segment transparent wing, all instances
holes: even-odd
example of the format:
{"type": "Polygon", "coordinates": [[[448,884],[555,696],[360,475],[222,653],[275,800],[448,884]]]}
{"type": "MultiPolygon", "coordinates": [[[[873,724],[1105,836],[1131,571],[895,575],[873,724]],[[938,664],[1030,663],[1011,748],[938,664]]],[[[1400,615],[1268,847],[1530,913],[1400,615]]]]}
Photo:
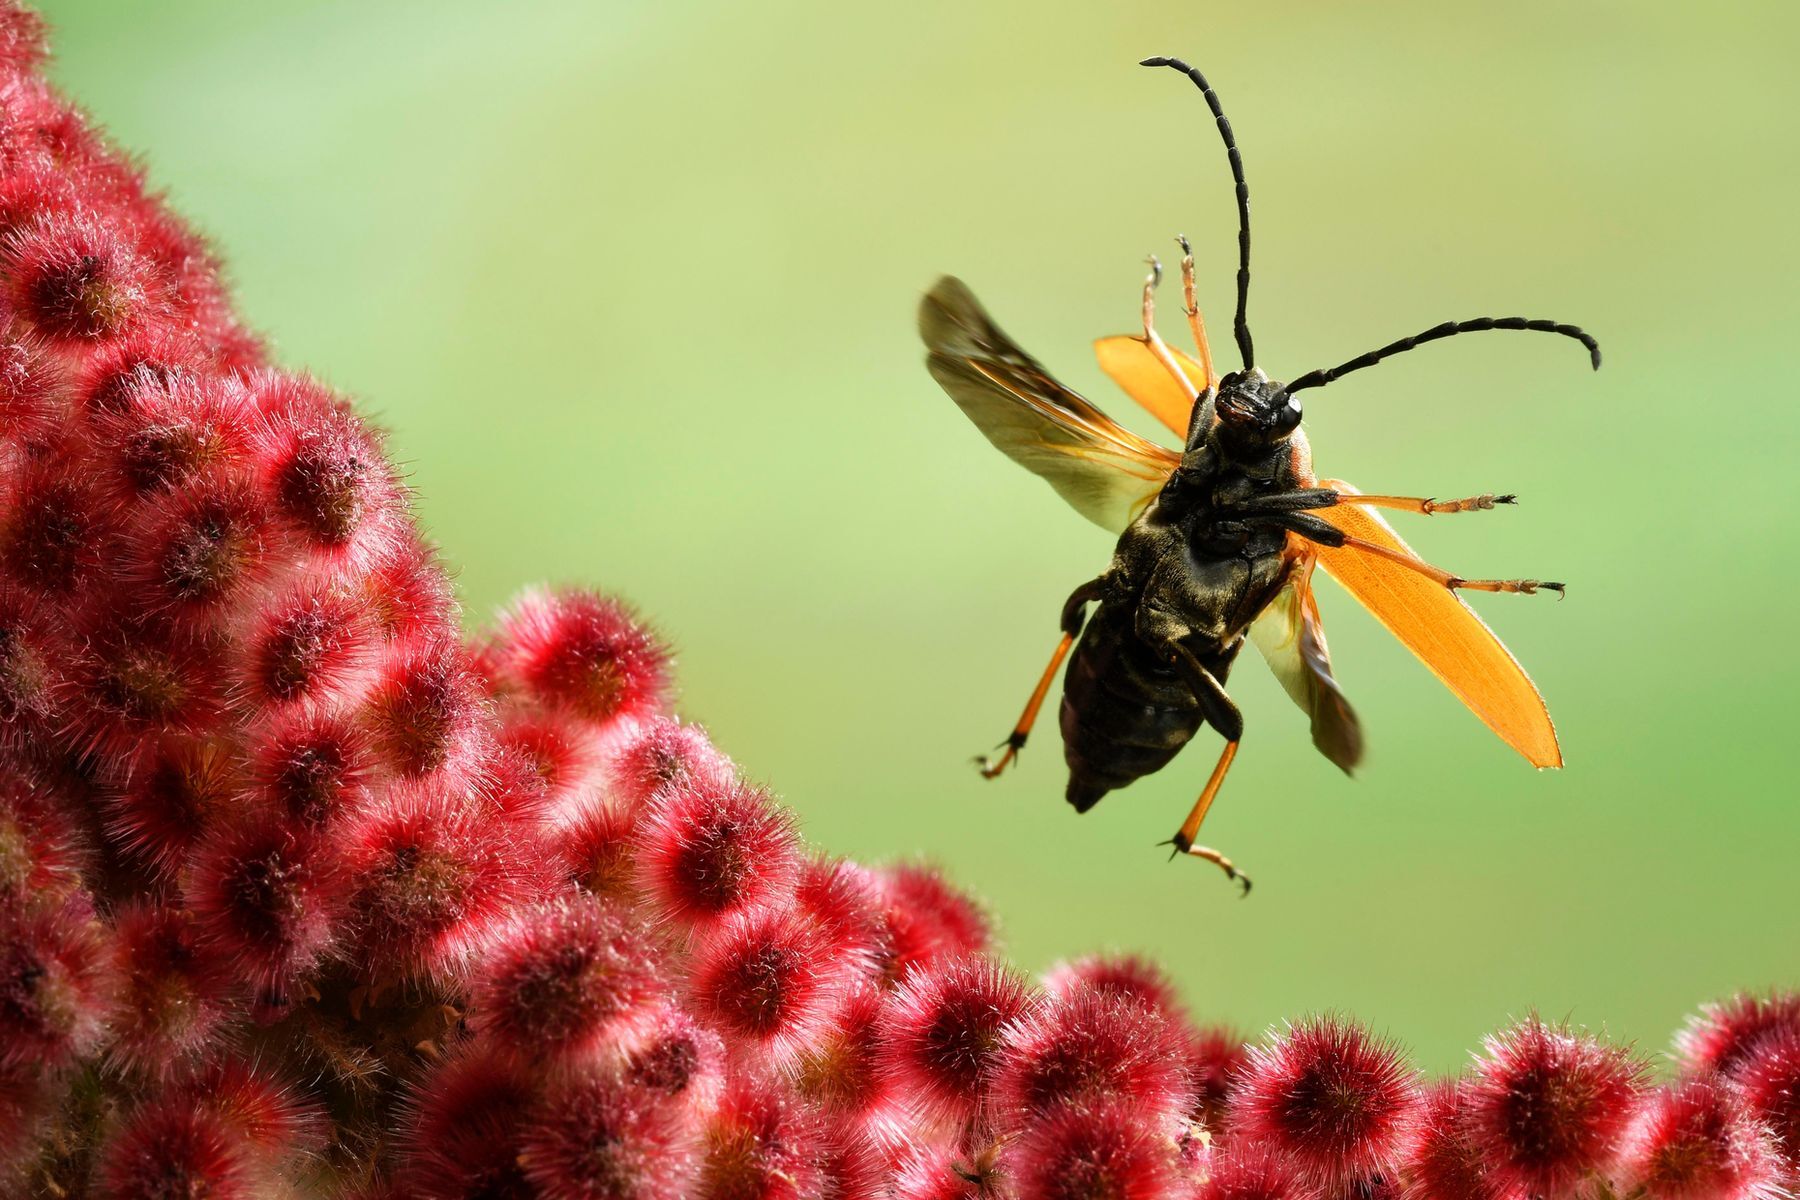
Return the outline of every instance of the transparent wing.
{"type": "Polygon", "coordinates": [[[1045,480],[1079,512],[1109,531],[1120,532],[1152,500],[1179,462],[1178,454],[1123,429],[1085,399],[1055,380],[998,328],[959,279],[944,277],[925,295],[918,319],[931,374],[995,447],[1045,480]]]}
{"type": "Polygon", "coordinates": [[[1296,561],[1285,586],[1249,627],[1249,636],[1289,695],[1310,718],[1313,744],[1325,757],[1349,774],[1362,759],[1364,744],[1359,719],[1333,677],[1329,652],[1311,587],[1314,561],[1309,551],[1296,561]]]}
{"type": "Polygon", "coordinates": [[[1103,371],[1130,397],[1178,437],[1185,440],[1193,407],[1197,396],[1209,387],[1205,370],[1197,361],[1171,347],[1171,353],[1191,384],[1191,389],[1181,387],[1159,360],[1144,336],[1117,335],[1099,339],[1093,344],[1097,359],[1103,371]]]}
{"type": "MultiPolygon", "coordinates": [[[[1355,548],[1313,547],[1320,565],[1418,657],[1487,727],[1537,767],[1560,767],[1563,762],[1556,734],[1544,700],[1527,674],[1502,643],[1453,590],[1385,558],[1355,548]]],[[[1378,513],[1360,506],[1338,505],[1314,513],[1351,536],[1410,554],[1410,548],[1378,513]]],[[[1319,485],[1354,495],[1358,490],[1340,481],[1325,479],[1319,485]]]]}

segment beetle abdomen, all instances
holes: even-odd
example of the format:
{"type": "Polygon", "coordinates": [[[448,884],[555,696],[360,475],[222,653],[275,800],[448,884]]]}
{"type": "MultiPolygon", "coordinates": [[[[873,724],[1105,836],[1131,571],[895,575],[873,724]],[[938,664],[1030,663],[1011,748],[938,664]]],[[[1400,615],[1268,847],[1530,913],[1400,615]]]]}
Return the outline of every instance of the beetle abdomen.
{"type": "Polygon", "coordinates": [[[1109,791],[1163,768],[1196,733],[1204,720],[1192,690],[1135,635],[1131,610],[1103,601],[1085,629],[1067,668],[1060,714],[1066,761],[1071,773],[1065,798],[1080,812],[1086,812],[1109,791]]]}

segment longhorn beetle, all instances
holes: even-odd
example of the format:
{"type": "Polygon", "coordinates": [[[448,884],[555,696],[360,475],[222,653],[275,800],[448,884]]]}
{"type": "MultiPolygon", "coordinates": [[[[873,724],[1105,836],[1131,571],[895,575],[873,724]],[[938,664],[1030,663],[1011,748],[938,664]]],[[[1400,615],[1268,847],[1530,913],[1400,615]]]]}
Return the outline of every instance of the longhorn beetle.
{"type": "Polygon", "coordinates": [[[1516,499],[1491,493],[1451,501],[1364,493],[1340,481],[1314,475],[1299,395],[1428,342],[1487,329],[1547,332],[1580,341],[1599,368],[1599,344],[1577,326],[1519,316],[1451,321],[1284,384],[1271,381],[1257,363],[1247,316],[1251,249],[1248,190],[1236,138],[1214,91],[1198,70],[1175,58],[1154,57],[1141,65],[1179,70],[1199,88],[1225,145],[1236,189],[1239,255],[1233,332],[1242,368],[1218,374],[1195,301],[1194,259],[1185,237],[1178,239],[1185,310],[1198,358],[1169,348],[1154,327],[1154,301],[1162,270],[1153,258],[1142,294],[1142,334],[1101,339],[1095,346],[1104,372],[1185,443],[1179,453],[1129,432],[1054,378],[998,328],[960,281],[945,276],[924,297],[919,322],[931,375],[998,450],[1040,476],[1083,515],[1120,536],[1106,571],[1075,589],[1062,608],[1060,641],[998,759],[979,759],[983,776],[996,778],[1022,750],[1060,665],[1069,659],[1060,717],[1069,774],[1066,800],[1083,813],[1110,791],[1163,768],[1206,723],[1226,739],[1219,758],[1187,818],[1166,845],[1217,865],[1248,894],[1250,882],[1224,854],[1195,842],[1243,737],[1243,718],[1223,685],[1246,638],[1255,642],[1292,698],[1310,717],[1314,745],[1346,773],[1363,757],[1361,725],[1335,681],[1311,583],[1313,568],[1320,565],[1376,616],[1502,739],[1539,768],[1561,766],[1560,749],[1543,698],[1502,644],[1457,595],[1462,591],[1563,593],[1561,582],[1464,578],[1420,560],[1375,510],[1383,508],[1425,514],[1488,510],[1516,499]]]}

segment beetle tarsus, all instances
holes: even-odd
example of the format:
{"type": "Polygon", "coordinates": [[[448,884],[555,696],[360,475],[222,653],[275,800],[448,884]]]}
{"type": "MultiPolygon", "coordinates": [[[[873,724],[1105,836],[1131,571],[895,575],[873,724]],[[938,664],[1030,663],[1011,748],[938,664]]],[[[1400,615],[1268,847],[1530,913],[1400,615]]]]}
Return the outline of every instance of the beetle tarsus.
{"type": "Polygon", "coordinates": [[[1157,845],[1166,845],[1171,847],[1170,861],[1181,855],[1196,857],[1212,863],[1224,872],[1228,880],[1239,884],[1241,889],[1240,896],[1247,896],[1252,886],[1249,876],[1238,869],[1232,861],[1220,852],[1208,847],[1195,845],[1179,833],[1157,845]]]}
{"type": "Polygon", "coordinates": [[[1531,579],[1497,580],[1485,580],[1467,579],[1455,576],[1448,576],[1443,581],[1445,586],[1453,590],[1463,590],[1530,595],[1534,595],[1541,591],[1552,591],[1561,596],[1566,592],[1566,586],[1563,582],[1531,579]]]}
{"type": "Polygon", "coordinates": [[[1512,494],[1500,495],[1485,493],[1474,496],[1452,500],[1427,499],[1419,503],[1419,510],[1426,515],[1479,511],[1488,511],[1501,504],[1516,504],[1517,496],[1512,494]]]}
{"type": "Polygon", "coordinates": [[[997,760],[986,754],[977,756],[972,760],[976,763],[983,778],[990,780],[996,778],[1010,765],[1016,761],[1027,740],[1028,734],[1016,730],[995,748],[1004,751],[997,760]]]}

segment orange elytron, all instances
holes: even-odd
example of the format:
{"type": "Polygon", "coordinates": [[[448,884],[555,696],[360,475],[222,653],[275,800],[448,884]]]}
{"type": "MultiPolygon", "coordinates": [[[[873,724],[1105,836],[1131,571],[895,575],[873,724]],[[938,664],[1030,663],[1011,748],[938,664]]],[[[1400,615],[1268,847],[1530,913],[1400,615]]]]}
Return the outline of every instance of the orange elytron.
{"type": "Polygon", "coordinates": [[[1494,329],[1548,332],[1581,341],[1597,369],[1601,355],[1594,339],[1575,326],[1514,316],[1449,322],[1281,385],[1257,367],[1247,317],[1250,246],[1248,192],[1236,140],[1211,87],[1198,71],[1177,59],[1151,58],[1142,65],[1178,69],[1200,89],[1228,151],[1240,213],[1235,336],[1243,367],[1219,375],[1195,303],[1194,258],[1181,238],[1184,307],[1198,358],[1168,347],[1154,327],[1154,299],[1162,272],[1153,259],[1142,297],[1142,334],[1101,339],[1095,346],[1103,371],[1185,444],[1179,452],[1137,436],[1056,380],[997,327],[959,280],[945,277],[924,297],[919,322],[933,376],[998,450],[1042,477],[1080,513],[1120,536],[1108,570],[1077,588],[1062,608],[1062,637],[998,759],[981,759],[983,775],[997,777],[1022,749],[1061,664],[1068,660],[1060,718],[1070,775],[1066,799],[1083,813],[1109,791],[1162,768],[1206,724],[1225,737],[1223,750],[1195,805],[1168,845],[1216,864],[1248,891],[1249,881],[1225,855],[1194,840],[1237,752],[1244,721],[1223,685],[1245,640],[1254,642],[1293,699],[1310,716],[1314,745],[1347,773],[1363,756],[1361,725],[1335,681],[1311,582],[1315,565],[1335,577],[1502,739],[1538,768],[1562,765],[1556,734],[1541,695],[1509,652],[1457,593],[1563,591],[1563,584],[1529,579],[1469,579],[1419,559],[1376,510],[1433,514],[1486,510],[1515,500],[1487,493],[1453,501],[1362,493],[1347,483],[1314,475],[1298,394],[1433,340],[1494,329]]]}

